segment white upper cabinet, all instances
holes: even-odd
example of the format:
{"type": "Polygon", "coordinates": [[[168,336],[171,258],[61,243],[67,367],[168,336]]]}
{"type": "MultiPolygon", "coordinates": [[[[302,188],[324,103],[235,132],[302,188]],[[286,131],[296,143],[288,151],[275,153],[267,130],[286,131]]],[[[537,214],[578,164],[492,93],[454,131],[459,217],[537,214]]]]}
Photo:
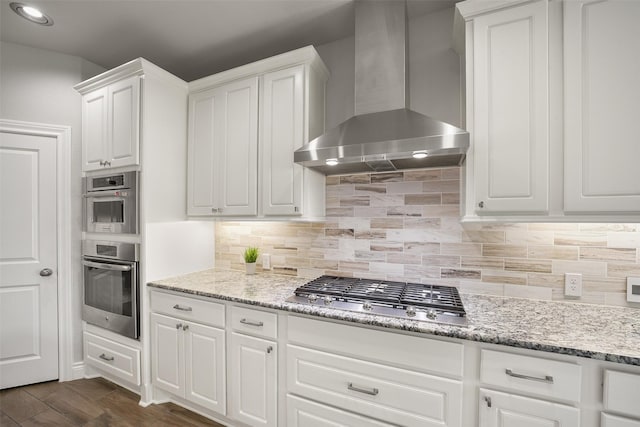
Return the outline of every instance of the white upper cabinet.
{"type": "Polygon", "coordinates": [[[140,111],[140,76],[132,76],[84,94],[82,99],[83,127],[83,172],[112,167],[139,165],[139,133],[140,111]]]}
{"type": "Polygon", "coordinates": [[[188,214],[193,215],[225,215],[240,216],[257,214],[258,88],[258,78],[252,77],[192,95],[190,101],[188,160],[188,214]]]}
{"type": "Polygon", "coordinates": [[[464,25],[465,43],[456,47],[464,52],[466,80],[466,126],[472,136],[465,167],[465,195],[462,210],[465,221],[612,221],[635,222],[640,220],[640,145],[634,128],[640,97],[640,30],[640,1],[574,0],[568,1],[528,0],[478,1],[470,0],[456,4],[464,25]]]}
{"type": "Polygon", "coordinates": [[[305,140],[304,135],[304,65],[295,67],[265,74],[263,80],[261,149],[262,157],[262,207],[264,215],[300,215],[302,208],[302,192],[303,170],[302,166],[293,163],[293,152],[302,146],[305,140]]]}
{"type": "Polygon", "coordinates": [[[565,211],[575,213],[604,213],[614,211],[620,213],[640,213],[640,141],[635,125],[638,120],[640,90],[640,1],[626,1],[580,0],[564,2],[565,145],[564,150],[565,189],[564,193],[565,211]]]}
{"type": "Polygon", "coordinates": [[[328,73],[314,48],[307,47],[230,70],[190,83],[188,154],[188,186],[187,209],[189,215],[233,217],[294,216],[324,216],[324,176],[293,163],[293,151],[324,131],[324,89],[328,73]]]}
{"type": "Polygon", "coordinates": [[[473,154],[468,161],[474,161],[475,211],[478,215],[506,212],[546,213],[548,209],[548,154],[549,150],[548,113],[547,1],[538,1],[477,17],[473,22],[473,104],[470,112],[473,116],[473,154]]]}

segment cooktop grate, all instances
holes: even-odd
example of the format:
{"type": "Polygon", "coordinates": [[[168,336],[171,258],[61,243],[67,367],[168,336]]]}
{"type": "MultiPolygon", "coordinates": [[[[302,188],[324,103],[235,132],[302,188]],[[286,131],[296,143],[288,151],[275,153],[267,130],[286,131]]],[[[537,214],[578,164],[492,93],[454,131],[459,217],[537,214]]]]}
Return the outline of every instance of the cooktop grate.
{"type": "Polygon", "coordinates": [[[459,316],[465,316],[465,311],[457,289],[449,286],[363,279],[328,276],[322,276],[303,285],[295,290],[295,296],[305,297],[314,294],[319,297],[330,296],[337,301],[369,303],[375,303],[399,309],[406,309],[410,307],[428,309],[435,309],[459,316]]]}

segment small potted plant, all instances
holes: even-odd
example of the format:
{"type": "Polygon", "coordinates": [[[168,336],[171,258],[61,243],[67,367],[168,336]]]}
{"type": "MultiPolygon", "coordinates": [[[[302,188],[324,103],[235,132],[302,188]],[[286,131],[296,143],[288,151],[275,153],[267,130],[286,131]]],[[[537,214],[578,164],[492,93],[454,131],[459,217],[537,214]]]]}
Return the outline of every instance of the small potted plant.
{"type": "Polygon", "coordinates": [[[246,269],[246,274],[251,275],[255,274],[256,268],[256,263],[259,253],[259,249],[256,247],[247,247],[244,252],[243,256],[245,261],[246,269]]]}

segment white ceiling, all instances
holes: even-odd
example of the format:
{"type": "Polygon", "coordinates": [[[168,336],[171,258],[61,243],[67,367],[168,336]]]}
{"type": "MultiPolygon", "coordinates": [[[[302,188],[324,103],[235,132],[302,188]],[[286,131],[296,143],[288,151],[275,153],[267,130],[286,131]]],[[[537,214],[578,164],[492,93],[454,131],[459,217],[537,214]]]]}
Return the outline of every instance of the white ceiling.
{"type": "MultiPolygon", "coordinates": [[[[0,40],[78,56],[109,69],[138,57],[143,57],[188,81],[310,44],[320,45],[353,35],[354,15],[353,0],[23,0],[16,1],[38,7],[53,19],[54,25],[48,28],[28,22],[12,12],[8,4],[13,0],[0,0],[0,40]]],[[[453,6],[456,0],[408,0],[408,15],[414,17],[453,6]]]]}

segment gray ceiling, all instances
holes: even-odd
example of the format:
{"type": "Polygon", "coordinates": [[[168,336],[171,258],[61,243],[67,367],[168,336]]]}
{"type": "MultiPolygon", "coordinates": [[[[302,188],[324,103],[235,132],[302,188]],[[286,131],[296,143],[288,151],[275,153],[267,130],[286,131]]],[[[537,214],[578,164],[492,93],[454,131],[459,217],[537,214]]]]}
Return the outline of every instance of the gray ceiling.
{"type": "MultiPolygon", "coordinates": [[[[55,21],[52,27],[38,26],[17,16],[9,7],[10,0],[0,0],[0,40],[54,51],[82,57],[106,68],[111,68],[138,57],[143,57],[188,81],[310,44],[320,45],[353,35],[354,13],[353,0],[99,0],[16,0],[22,3],[37,6],[55,21]]],[[[409,17],[415,17],[453,6],[456,0],[407,0],[409,17]]]]}

